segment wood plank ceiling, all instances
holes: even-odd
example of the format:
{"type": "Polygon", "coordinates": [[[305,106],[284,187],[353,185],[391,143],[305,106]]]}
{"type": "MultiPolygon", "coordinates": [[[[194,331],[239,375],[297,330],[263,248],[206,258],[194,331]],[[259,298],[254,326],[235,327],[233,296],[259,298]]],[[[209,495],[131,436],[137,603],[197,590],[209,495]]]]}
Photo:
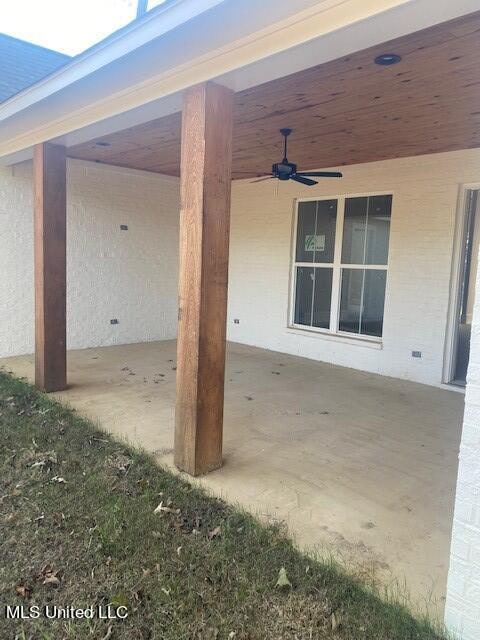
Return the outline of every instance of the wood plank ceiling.
{"type": "MultiPolygon", "coordinates": [[[[281,160],[282,144],[278,129],[290,126],[294,131],[289,141],[289,159],[297,163],[302,170],[328,167],[475,147],[480,147],[480,11],[469,15],[240,92],[235,95],[233,178],[244,178],[269,173],[272,163],[281,160]],[[397,53],[403,57],[400,63],[386,68],[373,63],[374,58],[381,53],[397,53]]],[[[173,175],[179,175],[180,153],[180,112],[70,148],[68,156],[173,175]]]]}

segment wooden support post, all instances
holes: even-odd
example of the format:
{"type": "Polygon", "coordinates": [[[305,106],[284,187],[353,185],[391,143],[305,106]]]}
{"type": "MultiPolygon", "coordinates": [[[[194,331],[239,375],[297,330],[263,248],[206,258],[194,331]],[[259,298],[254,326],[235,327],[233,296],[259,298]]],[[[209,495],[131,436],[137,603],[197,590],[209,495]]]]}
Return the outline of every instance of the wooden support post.
{"type": "Polygon", "coordinates": [[[35,268],[35,384],[41,389],[48,392],[66,389],[66,156],[64,147],[47,143],[36,144],[34,151],[33,173],[34,183],[34,246],[35,268]]]}
{"type": "Polygon", "coordinates": [[[177,355],[177,388],[175,442],[175,465],[193,476],[205,473],[222,466],[222,449],[227,293],[232,149],[233,93],[227,88],[208,82],[189,89],[185,95],[182,121],[180,243],[179,270],[179,313],[177,355]]]}

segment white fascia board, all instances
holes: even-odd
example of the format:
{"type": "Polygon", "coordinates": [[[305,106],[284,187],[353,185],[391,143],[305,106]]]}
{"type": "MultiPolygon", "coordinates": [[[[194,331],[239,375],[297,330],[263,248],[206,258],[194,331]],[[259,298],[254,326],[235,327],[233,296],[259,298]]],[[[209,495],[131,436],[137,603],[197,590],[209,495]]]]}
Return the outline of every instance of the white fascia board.
{"type": "MultiPolygon", "coordinates": [[[[71,103],[60,116],[48,120],[45,116],[38,124],[31,120],[23,130],[15,126],[15,135],[8,135],[0,124],[0,156],[8,156],[43,140],[56,139],[68,146],[178,110],[182,91],[193,84],[210,79],[219,79],[237,91],[341,56],[476,10],[479,0],[458,0],[454,3],[435,0],[327,0],[311,2],[305,0],[297,5],[310,6],[272,24],[267,21],[267,26],[235,40],[231,39],[223,46],[145,79],[75,109],[71,103]]],[[[217,9],[226,17],[227,2],[217,9]]],[[[248,11],[248,0],[239,4],[248,11]]],[[[264,0],[262,8],[271,1],[264,0]]]]}

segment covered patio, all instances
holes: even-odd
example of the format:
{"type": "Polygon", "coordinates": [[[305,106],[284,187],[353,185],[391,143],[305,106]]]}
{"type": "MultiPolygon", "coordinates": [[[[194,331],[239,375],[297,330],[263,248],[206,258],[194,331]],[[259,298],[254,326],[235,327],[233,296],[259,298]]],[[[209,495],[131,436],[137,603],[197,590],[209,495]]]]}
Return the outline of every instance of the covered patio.
{"type": "MultiPolygon", "coordinates": [[[[480,521],[476,521],[476,488],[468,484],[479,468],[472,454],[461,472],[464,492],[455,490],[465,396],[450,385],[462,289],[462,240],[466,226],[466,196],[480,190],[480,13],[466,0],[463,9],[431,2],[372,2],[372,12],[357,1],[284,3],[283,18],[272,24],[238,2],[215,3],[179,26],[176,11],[183,3],[165,3],[166,19],[160,12],[75,60],[61,74],[0,106],[0,154],[5,192],[14,213],[4,241],[8,253],[9,311],[0,327],[6,338],[1,365],[67,402],[102,425],[100,426],[156,454],[158,460],[264,517],[286,521],[300,546],[332,553],[364,578],[378,578],[400,596],[411,593],[414,609],[441,615],[446,594],[451,627],[477,628],[472,620],[470,554],[476,550],[480,521]],[[295,182],[296,165],[282,159],[281,128],[293,128],[289,159],[298,163],[299,169],[343,172],[343,179],[295,182]],[[250,184],[256,177],[267,178],[274,162],[295,167],[291,180],[250,184]],[[446,588],[455,495],[459,516],[452,546],[451,587],[446,588]],[[18,255],[31,246],[31,262],[19,265],[18,255]],[[168,30],[185,29],[184,40],[168,30]],[[228,17],[231,32],[220,28],[228,17]]],[[[478,351],[478,331],[470,308],[468,321],[478,351]]],[[[476,395],[466,415],[475,430],[476,395]]],[[[479,393],[480,385],[470,384],[470,393],[479,393]]]]}
{"type": "MultiPolygon", "coordinates": [[[[444,604],[463,405],[462,394],[229,342],[227,350],[224,427],[224,467],[198,480],[213,492],[264,517],[286,522],[300,546],[336,557],[350,570],[368,579],[380,580],[401,597],[411,596],[411,606],[440,617],[444,604]]],[[[176,346],[174,340],[71,351],[68,355],[69,390],[53,394],[119,437],[153,452],[159,462],[173,468],[173,437],[175,402],[176,346]]],[[[5,368],[33,380],[34,364],[32,355],[0,360],[5,368]]]]}

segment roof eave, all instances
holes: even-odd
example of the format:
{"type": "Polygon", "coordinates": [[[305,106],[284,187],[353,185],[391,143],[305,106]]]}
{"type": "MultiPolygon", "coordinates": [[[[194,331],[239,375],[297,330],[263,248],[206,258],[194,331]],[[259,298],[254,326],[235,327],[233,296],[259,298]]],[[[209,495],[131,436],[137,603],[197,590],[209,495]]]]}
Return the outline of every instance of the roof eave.
{"type": "Polygon", "coordinates": [[[142,18],[135,20],[97,44],[75,57],[68,63],[52,73],[8,99],[0,105],[0,122],[28,108],[38,102],[74,83],[158,37],[172,30],[204,12],[223,2],[225,0],[169,0],[145,14],[142,18]]]}

